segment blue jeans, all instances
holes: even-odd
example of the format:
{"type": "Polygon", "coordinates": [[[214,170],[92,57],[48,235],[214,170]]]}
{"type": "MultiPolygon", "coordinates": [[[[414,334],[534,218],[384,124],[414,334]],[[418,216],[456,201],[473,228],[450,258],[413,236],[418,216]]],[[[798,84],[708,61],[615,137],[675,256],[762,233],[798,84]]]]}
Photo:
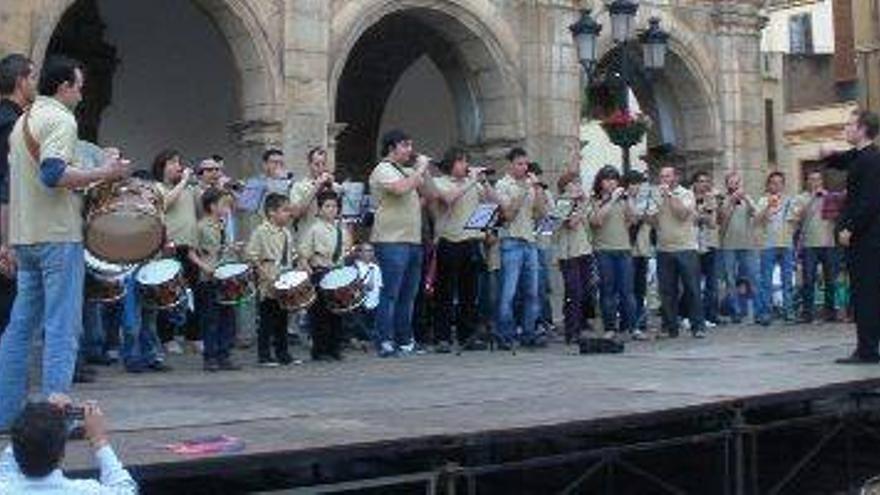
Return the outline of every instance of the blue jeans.
{"type": "Polygon", "coordinates": [[[627,332],[632,330],[635,324],[636,310],[634,295],[634,281],[632,257],[629,250],[596,251],[596,260],[599,270],[599,282],[600,304],[603,326],[606,331],[618,331],[627,332]]]}
{"type": "Polygon", "coordinates": [[[733,311],[732,318],[734,322],[740,322],[746,315],[748,310],[747,305],[742,303],[748,299],[739,297],[736,286],[739,279],[745,280],[748,284],[755,303],[755,315],[757,319],[764,318],[767,310],[763,307],[763,301],[760,295],[758,261],[754,251],[750,249],[725,249],[721,251],[724,265],[724,276],[727,296],[731,296],[729,300],[733,303],[730,309],[733,311]]]}
{"type": "Polygon", "coordinates": [[[377,261],[381,271],[383,283],[380,294],[380,301],[376,311],[376,334],[379,341],[406,345],[413,341],[413,332],[412,321],[414,304],[422,280],[423,250],[422,245],[409,243],[375,243],[375,250],[377,261]]]}
{"type": "Polygon", "coordinates": [[[222,360],[229,359],[235,338],[235,313],[233,305],[220,305],[217,300],[218,294],[218,283],[201,281],[196,285],[195,298],[195,306],[203,339],[205,360],[222,360]]]}
{"type": "Polygon", "coordinates": [[[793,281],[794,257],[792,248],[766,248],[761,251],[761,259],[760,296],[763,300],[761,304],[765,319],[772,317],[774,287],[773,286],[773,276],[774,268],[777,264],[780,268],[783,300],[783,315],[787,320],[793,317],[793,281]]]}
{"type": "Polygon", "coordinates": [[[137,285],[134,275],[129,275],[126,279],[126,294],[123,300],[122,317],[122,328],[123,335],[121,351],[121,358],[126,368],[136,368],[150,365],[163,360],[162,346],[157,331],[157,311],[142,307],[137,285]]]}
{"type": "Polygon", "coordinates": [[[815,284],[818,265],[822,265],[824,288],[824,308],[826,312],[826,317],[833,317],[835,309],[835,296],[840,262],[838,248],[832,247],[809,247],[804,249],[803,260],[803,292],[802,296],[804,317],[812,321],[815,315],[815,284]]]}
{"type": "Polygon", "coordinates": [[[515,329],[515,316],[514,305],[518,290],[522,290],[523,304],[522,342],[529,343],[535,339],[535,326],[539,311],[538,288],[538,251],[534,244],[520,239],[502,239],[500,244],[501,264],[501,277],[500,292],[498,302],[498,323],[495,330],[497,336],[506,343],[512,342],[516,338],[515,329]]]}
{"type": "Polygon", "coordinates": [[[82,332],[82,311],[84,272],[84,251],[81,243],[42,243],[14,247],[18,263],[17,292],[9,324],[0,340],[0,428],[8,427],[22,409],[27,395],[28,365],[34,330],[44,330],[41,391],[44,395],[69,392],[77,356],[78,340],[82,332]]]}

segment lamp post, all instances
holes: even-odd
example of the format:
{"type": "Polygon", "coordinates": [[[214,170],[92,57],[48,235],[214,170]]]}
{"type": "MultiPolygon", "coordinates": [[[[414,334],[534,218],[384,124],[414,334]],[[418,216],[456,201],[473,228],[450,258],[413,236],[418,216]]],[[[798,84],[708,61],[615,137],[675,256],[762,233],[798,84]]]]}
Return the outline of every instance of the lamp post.
{"type": "MultiPolygon", "coordinates": [[[[610,65],[614,69],[601,76],[605,82],[614,77],[620,78],[620,93],[617,108],[624,118],[624,122],[607,123],[604,127],[610,139],[622,149],[622,163],[624,174],[630,170],[630,148],[639,141],[644,134],[644,128],[639,132],[626,132],[637,128],[628,125],[643,126],[638,122],[629,122],[628,102],[630,76],[628,46],[635,37],[635,19],[639,6],[636,0],[614,0],[606,6],[611,19],[611,36],[616,46],[614,53],[615,58],[610,65]]],[[[598,39],[603,27],[592,17],[590,9],[583,9],[578,21],[569,27],[577,49],[579,61],[590,81],[598,76],[598,39]]],[[[660,28],[660,20],[654,17],[649,20],[649,27],[636,37],[642,46],[644,67],[649,70],[660,70],[664,68],[669,35],[660,28]]]]}

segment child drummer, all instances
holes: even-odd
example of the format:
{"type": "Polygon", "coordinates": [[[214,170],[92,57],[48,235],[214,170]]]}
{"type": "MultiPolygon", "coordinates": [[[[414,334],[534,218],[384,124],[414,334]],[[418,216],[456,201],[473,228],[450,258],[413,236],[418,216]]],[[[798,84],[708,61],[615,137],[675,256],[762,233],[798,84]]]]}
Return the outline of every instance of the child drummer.
{"type": "Polygon", "coordinates": [[[246,256],[250,263],[256,267],[260,295],[258,337],[258,357],[260,366],[275,367],[280,364],[288,365],[294,362],[288,350],[287,331],[288,314],[279,304],[274,295],[273,285],[280,273],[292,267],[295,260],[295,246],[289,227],[291,220],[291,209],[286,194],[270,193],[264,198],[264,210],[265,218],[252,234],[246,249],[246,256]],[[270,353],[270,342],[276,354],[274,360],[270,353]]]}
{"type": "MultiPolygon", "coordinates": [[[[340,197],[332,191],[323,191],[317,195],[316,201],[318,207],[317,220],[307,227],[301,237],[298,249],[300,267],[310,273],[312,281],[317,288],[327,272],[342,264],[343,258],[352,246],[351,236],[345,227],[337,221],[340,205],[340,197]]],[[[317,300],[309,309],[309,316],[312,323],[312,334],[313,344],[311,353],[314,360],[323,360],[328,359],[341,360],[342,326],[340,315],[334,313],[329,310],[325,294],[319,290],[317,300]]]]}
{"type": "Polygon", "coordinates": [[[188,254],[189,260],[199,268],[200,276],[195,290],[196,308],[203,337],[204,347],[204,370],[211,372],[241,369],[231,359],[231,350],[235,341],[235,314],[233,306],[221,304],[218,300],[219,295],[219,285],[214,276],[215,269],[223,262],[228,260],[223,258],[231,253],[231,246],[226,245],[225,222],[231,209],[231,196],[225,191],[210,187],[201,195],[201,200],[204,216],[198,223],[196,245],[188,254]]]}

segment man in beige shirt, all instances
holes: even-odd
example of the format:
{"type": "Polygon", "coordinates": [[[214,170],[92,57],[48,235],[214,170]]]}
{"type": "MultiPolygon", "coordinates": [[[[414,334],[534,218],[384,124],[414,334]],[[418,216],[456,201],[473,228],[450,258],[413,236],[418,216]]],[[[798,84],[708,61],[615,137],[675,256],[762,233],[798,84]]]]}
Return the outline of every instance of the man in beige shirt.
{"type": "Polygon", "coordinates": [[[806,191],[799,197],[798,219],[802,238],[803,256],[803,266],[802,291],[803,311],[800,321],[804,323],[811,323],[815,317],[815,285],[817,268],[821,263],[824,283],[824,313],[821,317],[828,321],[836,321],[836,313],[834,299],[839,271],[839,253],[834,240],[835,219],[822,210],[825,200],[831,193],[825,189],[823,174],[820,170],[814,170],[807,175],[806,191]]]}
{"type": "MultiPolygon", "coordinates": [[[[731,319],[733,323],[740,323],[747,314],[748,308],[739,303],[744,301],[737,292],[738,281],[746,281],[752,296],[756,295],[759,289],[758,282],[759,278],[758,259],[755,251],[754,220],[757,210],[756,204],[744,190],[742,178],[738,172],[729,172],[725,178],[726,193],[723,198],[719,211],[719,234],[724,270],[725,290],[728,297],[735,302],[731,319]]],[[[756,321],[764,315],[760,297],[754,297],[756,321]]]]}
{"type": "Polygon", "coordinates": [[[679,172],[674,165],[666,164],[659,170],[658,207],[656,215],[658,287],[661,301],[662,330],[672,337],[677,337],[679,332],[679,296],[683,297],[694,338],[705,338],[705,329],[700,292],[699,262],[697,251],[696,201],[693,193],[679,184],[679,172]]]}
{"type": "Polygon", "coordinates": [[[318,216],[318,207],[316,199],[318,194],[323,191],[339,192],[334,183],[334,176],[327,169],[326,156],[326,150],[320,147],[310,149],[308,153],[308,165],[309,175],[293,183],[290,190],[290,203],[297,233],[301,236],[316,220],[318,216]]]}
{"type": "Polygon", "coordinates": [[[18,120],[10,137],[10,240],[18,263],[17,284],[18,294],[14,303],[10,323],[0,341],[0,429],[7,428],[23,407],[27,390],[28,366],[33,330],[42,330],[44,336],[42,382],[42,394],[68,393],[72,381],[77,352],[77,340],[81,334],[84,273],[84,253],[82,238],[81,197],[75,191],[100,180],[116,180],[129,174],[128,161],[121,159],[118,150],[108,149],[100,168],[81,169],[74,160],[74,150],[77,140],[77,124],[72,110],[82,100],[83,70],[79,63],[64,57],[52,57],[45,62],[39,85],[39,96],[29,110],[18,120]]]}
{"type": "Polygon", "coordinates": [[[423,252],[422,239],[422,206],[420,196],[426,182],[429,162],[428,158],[420,155],[416,158],[414,167],[407,166],[414,154],[412,139],[401,130],[391,130],[382,137],[383,160],[374,168],[369,178],[369,189],[377,204],[371,238],[384,281],[380,295],[380,303],[376,312],[375,332],[380,358],[412,353],[415,347],[412,322],[414,305],[422,277],[423,252]]]}
{"type": "Polygon", "coordinates": [[[514,304],[518,290],[524,290],[522,296],[524,311],[520,343],[527,346],[545,346],[546,341],[536,335],[535,329],[539,311],[538,284],[538,255],[535,233],[535,221],[545,215],[547,208],[544,193],[536,177],[528,172],[529,162],[526,150],[516,147],[507,152],[508,172],[496,185],[495,190],[505,223],[500,233],[501,273],[498,319],[495,337],[500,340],[499,347],[504,348],[513,344],[517,337],[515,331],[514,304]]]}
{"type": "Polygon", "coordinates": [[[718,322],[718,315],[720,302],[718,295],[719,268],[721,263],[720,252],[720,242],[718,228],[718,213],[720,202],[720,197],[714,188],[712,178],[708,172],[700,171],[693,175],[692,186],[696,200],[697,213],[696,220],[698,232],[698,252],[700,260],[700,271],[702,287],[703,312],[707,328],[713,328],[718,322]]]}

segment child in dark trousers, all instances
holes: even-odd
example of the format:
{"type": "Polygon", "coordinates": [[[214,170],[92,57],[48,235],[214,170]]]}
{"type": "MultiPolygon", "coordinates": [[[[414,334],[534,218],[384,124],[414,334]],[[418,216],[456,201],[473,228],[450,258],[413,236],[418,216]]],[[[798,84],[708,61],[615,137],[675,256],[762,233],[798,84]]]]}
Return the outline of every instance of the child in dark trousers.
{"type": "Polygon", "coordinates": [[[273,285],[279,274],[291,268],[295,259],[295,246],[289,228],[291,213],[287,196],[276,193],[269,193],[264,200],[264,211],[266,219],[252,232],[246,251],[248,260],[257,268],[260,295],[258,338],[258,361],[261,366],[274,367],[280,364],[288,365],[294,362],[288,350],[287,332],[288,312],[279,305],[274,295],[273,285]],[[270,353],[270,343],[276,353],[274,359],[270,353]]]}
{"type": "MultiPolygon", "coordinates": [[[[340,265],[344,256],[349,250],[352,244],[350,235],[345,227],[337,221],[339,206],[339,198],[332,190],[318,193],[317,199],[318,211],[318,219],[308,227],[301,237],[298,251],[301,267],[311,273],[313,284],[318,287],[322,278],[332,269],[340,265]]],[[[331,359],[342,360],[341,348],[342,340],[342,323],[340,315],[332,312],[329,308],[326,294],[319,290],[318,300],[309,308],[309,314],[313,327],[312,335],[313,339],[312,358],[316,360],[331,359]]]]}
{"type": "Polygon", "coordinates": [[[231,208],[231,199],[227,192],[210,187],[202,194],[201,201],[205,215],[198,223],[196,247],[188,252],[189,260],[200,269],[199,280],[196,286],[196,307],[204,343],[204,370],[209,372],[238,370],[241,368],[230,359],[235,337],[235,316],[233,307],[218,303],[218,283],[214,276],[214,272],[229,252],[225,239],[225,220],[231,208]]]}

